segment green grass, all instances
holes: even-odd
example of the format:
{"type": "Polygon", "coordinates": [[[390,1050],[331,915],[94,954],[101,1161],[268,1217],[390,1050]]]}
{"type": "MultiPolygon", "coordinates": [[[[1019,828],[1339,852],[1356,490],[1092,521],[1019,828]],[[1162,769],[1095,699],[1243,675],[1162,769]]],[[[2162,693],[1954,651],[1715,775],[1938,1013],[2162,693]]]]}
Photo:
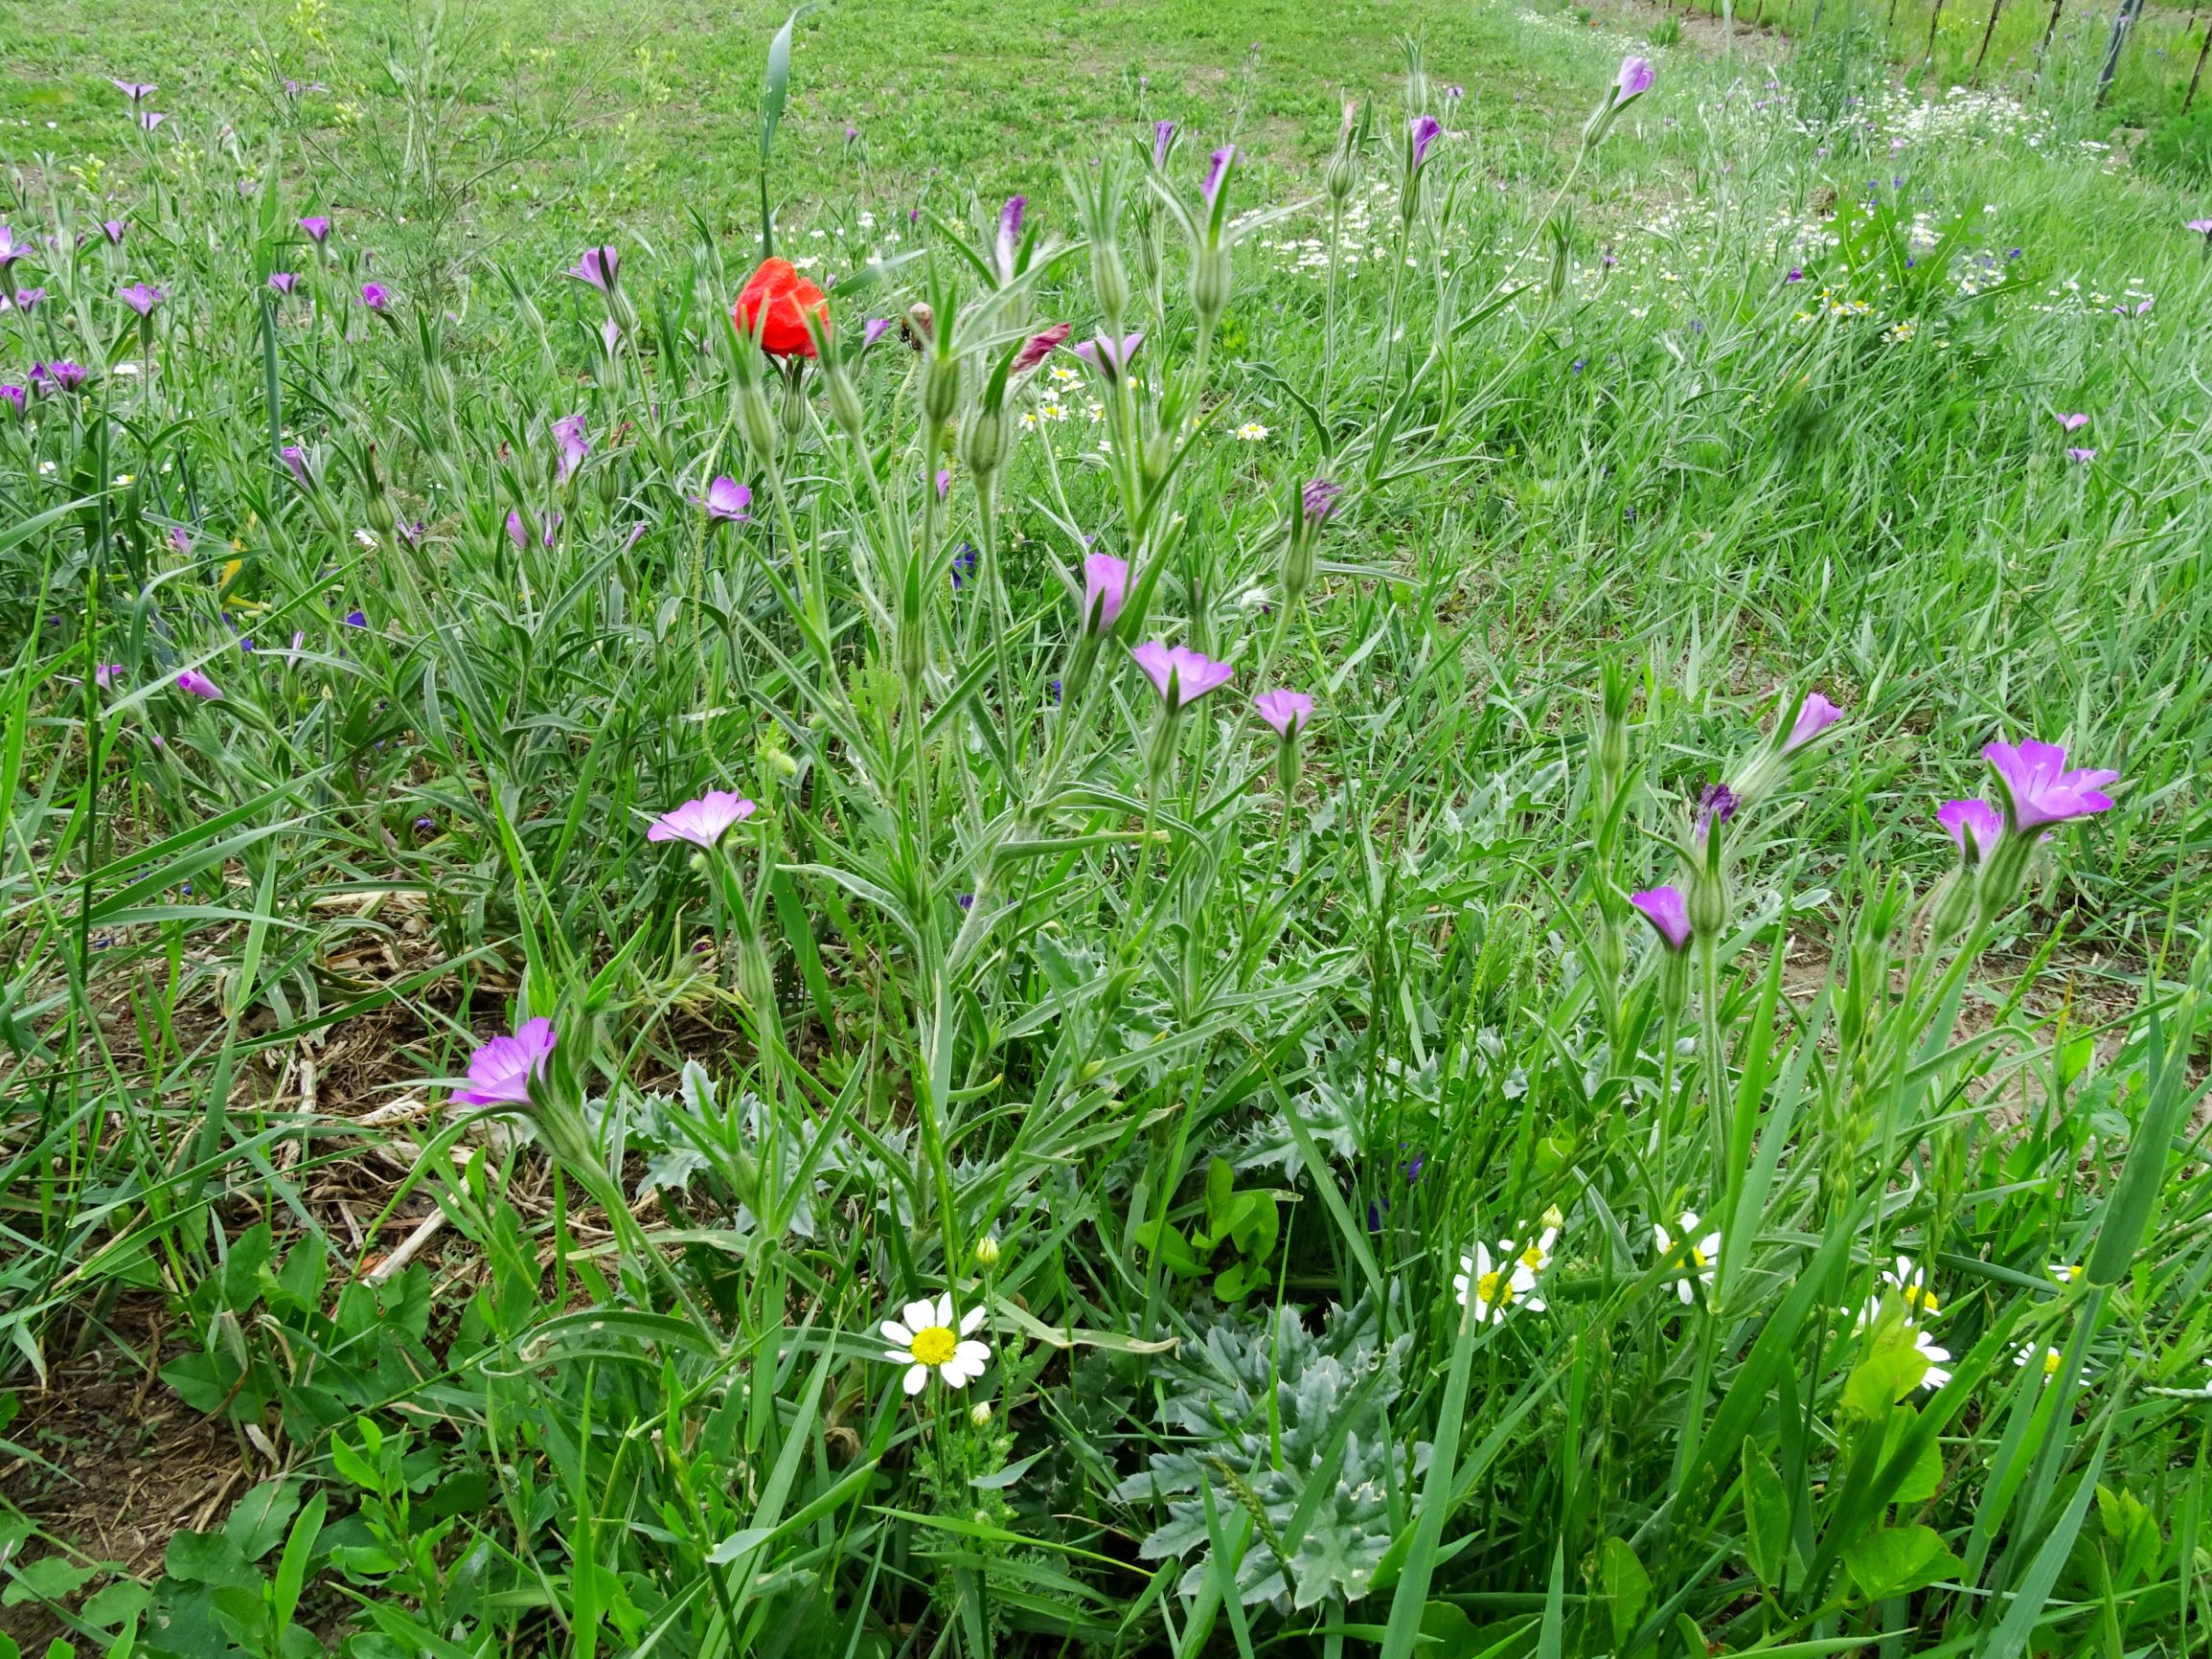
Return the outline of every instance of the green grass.
{"type": "Polygon", "coordinates": [[[1657,86],[1585,148],[1581,124],[1656,14],[1159,4],[835,8],[801,22],[770,177],[781,246],[830,284],[836,373],[787,382],[724,320],[756,259],[764,17],[715,11],[208,12],[104,5],[4,20],[10,226],[60,238],[12,269],[47,298],[0,317],[0,384],[66,358],[88,379],[0,410],[0,1659],[36,1644],[149,1656],[1259,1654],[2170,1653],[2203,1651],[2207,1244],[2203,1104],[2212,611],[2201,369],[2212,277],[2191,200],[2101,148],[2112,120],[2073,81],[2034,104],[1911,98],[1847,15],[1771,62],[1659,51],[1657,86]],[[2004,839],[1977,875],[1933,819],[1947,797],[1995,794],[1980,748],[2035,737],[2121,774],[2111,810],[2004,839]],[[1008,393],[1006,456],[987,443],[992,368],[1048,321],[1107,330],[1119,272],[1143,349],[1119,379],[1058,352],[1008,393]],[[979,1375],[907,1395],[880,1323],[940,1295],[978,1314],[979,1375]],[[536,1019],[557,1037],[526,1104],[481,1113],[448,1101],[486,1042],[536,1019]],[[1235,670],[1173,722],[1127,648],[1158,639],[1235,670]],[[178,1422],[150,1533],[95,1447],[178,1422]],[[1206,152],[1235,137],[1226,298],[1204,307],[1206,152]],[[648,838],[655,816],[715,789],[755,805],[713,850],[648,838]],[[1533,1263],[1500,1319],[1465,1315],[1453,1281],[1473,1254],[1533,1263]],[[1085,644],[1084,557],[1137,573],[1109,638],[1085,644]],[[1671,956],[1628,896],[1689,888],[1698,936],[1671,956]],[[994,270],[998,201],[1019,189],[1038,242],[1016,282],[994,270]],[[1373,124],[1340,203],[1323,190],[1346,94],[1373,124]],[[1408,105],[1449,126],[1402,213],[1408,105]],[[1274,686],[1316,703],[1293,754],[1252,713],[1274,686]],[[107,71],[161,81],[153,134],[129,127],[107,71]],[[1792,754],[1776,739],[1814,688],[1845,716],[1792,754]],[[562,274],[597,243],[622,250],[618,298],[562,274]],[[716,526],[696,502],[718,474],[751,489],[748,517],[716,526]],[[1698,803],[1723,779],[1738,798],[1699,873],[1698,803]],[[1344,492],[1309,530],[1297,491],[1321,476],[1344,492]],[[144,324],[116,295],[139,280],[167,293],[144,324]],[[1155,175],[1152,120],[1183,126],[1155,175]]]}

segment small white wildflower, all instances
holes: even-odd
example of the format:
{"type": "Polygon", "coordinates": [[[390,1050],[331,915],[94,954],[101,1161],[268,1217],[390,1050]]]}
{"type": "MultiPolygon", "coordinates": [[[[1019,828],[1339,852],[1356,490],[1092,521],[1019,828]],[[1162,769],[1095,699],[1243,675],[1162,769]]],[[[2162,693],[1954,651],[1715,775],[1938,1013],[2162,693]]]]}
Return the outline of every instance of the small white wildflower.
{"type": "Polygon", "coordinates": [[[959,1389],[981,1375],[991,1358],[988,1346],[970,1335],[984,1321],[987,1311],[979,1305],[958,1318],[950,1295],[937,1297],[935,1304],[924,1298],[906,1305],[903,1321],[884,1320],[879,1329],[888,1342],[899,1345],[884,1355],[888,1361],[909,1367],[902,1385],[908,1397],[922,1392],[933,1369],[949,1387],[959,1389]]]}
{"type": "MultiPolygon", "coordinates": [[[[1685,1211],[1678,1216],[1678,1223],[1682,1230],[1682,1239],[1679,1246],[1681,1259],[1691,1271],[1676,1281],[1677,1298],[1686,1306],[1696,1300],[1690,1278],[1694,1276],[1710,1290],[1715,1282],[1716,1264],[1722,1246],[1722,1234],[1714,1230],[1692,1243],[1692,1238],[1700,1222],[1697,1213],[1685,1211]]],[[[1663,1258],[1674,1256],[1677,1248],[1676,1241],[1663,1225],[1654,1224],[1655,1242],[1663,1258]]]]}

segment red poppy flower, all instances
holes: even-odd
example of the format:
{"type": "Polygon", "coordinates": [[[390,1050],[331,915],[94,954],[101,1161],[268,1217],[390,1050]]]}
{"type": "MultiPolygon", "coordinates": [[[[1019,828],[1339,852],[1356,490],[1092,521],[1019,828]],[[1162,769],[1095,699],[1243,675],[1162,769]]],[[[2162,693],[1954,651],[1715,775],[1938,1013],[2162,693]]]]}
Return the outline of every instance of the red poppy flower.
{"type": "Polygon", "coordinates": [[[759,337],[764,352],[775,356],[802,355],[813,358],[817,352],[803,317],[810,311],[820,318],[826,333],[828,326],[828,305],[821,288],[800,275],[788,261],[773,257],[764,261],[746,283],[734,308],[734,319],[748,335],[759,337]]]}

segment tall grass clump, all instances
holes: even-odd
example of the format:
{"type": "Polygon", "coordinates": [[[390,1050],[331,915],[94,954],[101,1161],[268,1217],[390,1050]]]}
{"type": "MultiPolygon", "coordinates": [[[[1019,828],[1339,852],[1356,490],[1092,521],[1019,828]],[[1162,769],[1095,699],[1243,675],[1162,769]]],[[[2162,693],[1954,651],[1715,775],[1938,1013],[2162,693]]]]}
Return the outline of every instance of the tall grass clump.
{"type": "Polygon", "coordinates": [[[8,1605],[67,1649],[151,1655],[1223,1653],[2194,1652],[2206,1625],[2205,808],[2204,241],[2161,192],[2003,123],[1880,103],[1848,47],[1762,82],[1630,56],[1548,152],[1505,142],[1411,42],[1403,88],[1353,102],[1309,194],[1258,206],[1245,140],[1158,121],[1066,163],[1063,200],[872,197],[815,225],[773,203],[790,27],[763,83],[757,224],[396,261],[323,173],[123,84],[137,165],[105,194],[39,166],[11,175],[0,420],[0,1041],[5,1041],[2,1447],[43,1495],[0,1518],[8,1605]],[[73,1481],[57,1398],[106,1375],[208,1427],[240,1474],[136,1562],[103,1556],[48,1518],[73,1481]],[[2096,270],[2095,215],[2129,227],[2132,269],[2096,270]]]}

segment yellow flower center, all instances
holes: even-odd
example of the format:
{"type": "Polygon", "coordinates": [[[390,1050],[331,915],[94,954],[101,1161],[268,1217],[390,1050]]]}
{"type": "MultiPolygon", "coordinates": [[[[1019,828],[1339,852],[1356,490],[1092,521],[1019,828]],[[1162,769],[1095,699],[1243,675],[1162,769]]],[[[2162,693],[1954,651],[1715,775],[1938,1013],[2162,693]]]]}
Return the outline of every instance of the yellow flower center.
{"type": "Polygon", "coordinates": [[[1501,1307],[1511,1300],[1514,1292],[1510,1279],[1499,1269],[1481,1275],[1476,1283],[1477,1296],[1484,1305],[1501,1307]]]}
{"type": "Polygon", "coordinates": [[[1696,1245],[1692,1245],[1687,1248],[1691,1262],[1695,1268],[1701,1269],[1708,1265],[1708,1260],[1703,1251],[1696,1245]]]}
{"type": "Polygon", "coordinates": [[[1544,1256],[1540,1246],[1532,1244],[1528,1249],[1521,1253],[1519,1261],[1533,1271],[1540,1270],[1545,1264],[1544,1256]]]}
{"type": "Polygon", "coordinates": [[[1931,1315],[1939,1311],[1939,1304],[1934,1294],[1922,1286],[1910,1284],[1904,1287],[1903,1298],[1906,1305],[1931,1315]]]}
{"type": "Polygon", "coordinates": [[[2060,1368],[2062,1361],[2062,1354],[2056,1349],[2047,1349],[2043,1354],[2042,1367],[2046,1376],[2054,1375],[2060,1368]]]}
{"type": "Polygon", "coordinates": [[[927,1367],[942,1367],[954,1356],[958,1344],[956,1333],[946,1326],[924,1328],[916,1333],[910,1349],[916,1361],[927,1367]]]}

